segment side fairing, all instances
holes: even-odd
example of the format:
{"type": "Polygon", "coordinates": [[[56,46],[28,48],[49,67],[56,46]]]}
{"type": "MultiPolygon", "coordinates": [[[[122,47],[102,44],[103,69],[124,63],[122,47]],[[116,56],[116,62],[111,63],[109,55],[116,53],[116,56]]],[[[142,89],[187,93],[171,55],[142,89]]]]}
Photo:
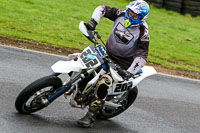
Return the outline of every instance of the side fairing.
{"type": "Polygon", "coordinates": [[[113,86],[112,87],[108,89],[108,95],[116,95],[124,93],[126,91],[131,90],[129,89],[133,88],[139,84],[144,78],[148,77],[157,73],[155,69],[153,67],[149,66],[144,66],[142,69],[143,73],[139,74],[141,75],[135,75],[137,76],[130,79],[127,81],[125,81],[121,82],[121,81],[113,83],[113,86]]]}

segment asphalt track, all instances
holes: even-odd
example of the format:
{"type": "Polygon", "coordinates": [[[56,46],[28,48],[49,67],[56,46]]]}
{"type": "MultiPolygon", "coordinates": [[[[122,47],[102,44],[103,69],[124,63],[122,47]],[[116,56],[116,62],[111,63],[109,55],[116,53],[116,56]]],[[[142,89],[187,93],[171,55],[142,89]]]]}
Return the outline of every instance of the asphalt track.
{"type": "Polygon", "coordinates": [[[15,109],[14,105],[15,99],[19,92],[27,85],[33,81],[43,76],[49,75],[52,72],[50,67],[55,61],[65,59],[64,57],[52,55],[20,49],[18,49],[0,45],[0,133],[73,133],[103,133],[123,133],[127,132],[134,133],[200,133],[200,81],[181,78],[172,76],[168,76],[159,74],[149,77],[139,84],[139,95],[134,104],[126,111],[122,114],[116,117],[106,121],[102,121],[98,120],[93,128],[87,129],[81,128],[76,125],[76,121],[84,115],[87,110],[82,110],[74,108],[71,108],[67,101],[62,96],[58,99],[47,108],[31,115],[20,115],[15,109]]]}

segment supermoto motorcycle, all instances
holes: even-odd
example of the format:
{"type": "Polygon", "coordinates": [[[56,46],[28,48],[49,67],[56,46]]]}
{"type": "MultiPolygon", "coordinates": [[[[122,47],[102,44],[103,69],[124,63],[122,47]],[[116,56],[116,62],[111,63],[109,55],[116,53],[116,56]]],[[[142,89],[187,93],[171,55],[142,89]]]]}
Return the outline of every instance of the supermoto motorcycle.
{"type": "Polygon", "coordinates": [[[58,61],[51,67],[53,71],[51,75],[41,78],[35,81],[26,87],[17,97],[15,102],[15,106],[18,112],[24,114],[29,114],[40,110],[46,107],[56,99],[62,95],[67,99],[72,107],[81,108],[86,108],[90,103],[91,97],[94,96],[94,88],[97,82],[101,75],[106,74],[112,75],[113,82],[112,86],[108,90],[108,91],[105,103],[102,109],[98,112],[97,118],[102,119],[108,119],[114,117],[118,115],[127,109],[132,105],[136,98],[138,93],[137,85],[145,78],[156,73],[155,69],[150,66],[145,66],[135,75],[125,80],[123,74],[119,74],[117,69],[119,68],[109,57],[106,52],[105,45],[97,31],[88,31],[83,21],[81,21],[79,25],[79,30],[94,44],[87,47],[80,53],[72,54],[68,56],[67,61],[58,61]],[[62,74],[67,74],[67,80],[63,83],[60,77],[58,76],[62,74]]]}

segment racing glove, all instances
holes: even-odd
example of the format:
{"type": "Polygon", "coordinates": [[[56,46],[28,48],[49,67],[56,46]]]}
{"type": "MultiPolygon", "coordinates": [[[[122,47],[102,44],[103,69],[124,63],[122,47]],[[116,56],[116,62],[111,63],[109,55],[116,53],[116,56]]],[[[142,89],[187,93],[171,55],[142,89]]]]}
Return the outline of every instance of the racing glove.
{"type": "Polygon", "coordinates": [[[129,72],[133,74],[134,75],[146,64],[146,60],[141,57],[136,57],[131,65],[127,70],[129,72]]]}
{"type": "Polygon", "coordinates": [[[132,77],[132,74],[129,72],[125,70],[121,69],[122,70],[118,70],[118,74],[125,80],[127,80],[132,77]]]}
{"type": "Polygon", "coordinates": [[[112,62],[110,62],[109,65],[111,67],[118,72],[119,75],[125,80],[127,80],[132,77],[132,74],[129,72],[121,68],[119,65],[112,62]]]}
{"type": "Polygon", "coordinates": [[[91,31],[95,30],[95,28],[97,24],[97,23],[92,17],[91,20],[89,22],[85,23],[86,27],[88,30],[93,30],[91,31]]]}

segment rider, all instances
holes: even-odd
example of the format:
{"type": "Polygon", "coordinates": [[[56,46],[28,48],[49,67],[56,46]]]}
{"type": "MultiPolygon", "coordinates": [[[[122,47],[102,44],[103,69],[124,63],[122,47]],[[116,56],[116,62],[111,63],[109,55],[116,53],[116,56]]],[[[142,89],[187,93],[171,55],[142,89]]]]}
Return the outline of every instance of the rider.
{"type": "MultiPolygon", "coordinates": [[[[85,24],[88,30],[95,30],[96,25],[99,23],[101,18],[105,17],[115,22],[110,36],[107,41],[106,46],[107,53],[109,57],[121,66],[125,75],[136,74],[146,63],[147,55],[148,57],[149,37],[148,26],[145,20],[148,16],[149,10],[149,5],[145,1],[141,0],[137,0],[132,2],[131,2],[126,6],[126,10],[122,10],[103,5],[104,6],[98,6],[94,11],[90,21],[85,24]]],[[[78,120],[78,124],[84,127],[91,127],[95,121],[95,117],[98,111],[103,107],[105,99],[107,94],[107,89],[112,85],[112,80],[109,75],[103,75],[99,80],[95,88],[95,96],[92,100],[87,113],[82,119],[78,120]]]]}

